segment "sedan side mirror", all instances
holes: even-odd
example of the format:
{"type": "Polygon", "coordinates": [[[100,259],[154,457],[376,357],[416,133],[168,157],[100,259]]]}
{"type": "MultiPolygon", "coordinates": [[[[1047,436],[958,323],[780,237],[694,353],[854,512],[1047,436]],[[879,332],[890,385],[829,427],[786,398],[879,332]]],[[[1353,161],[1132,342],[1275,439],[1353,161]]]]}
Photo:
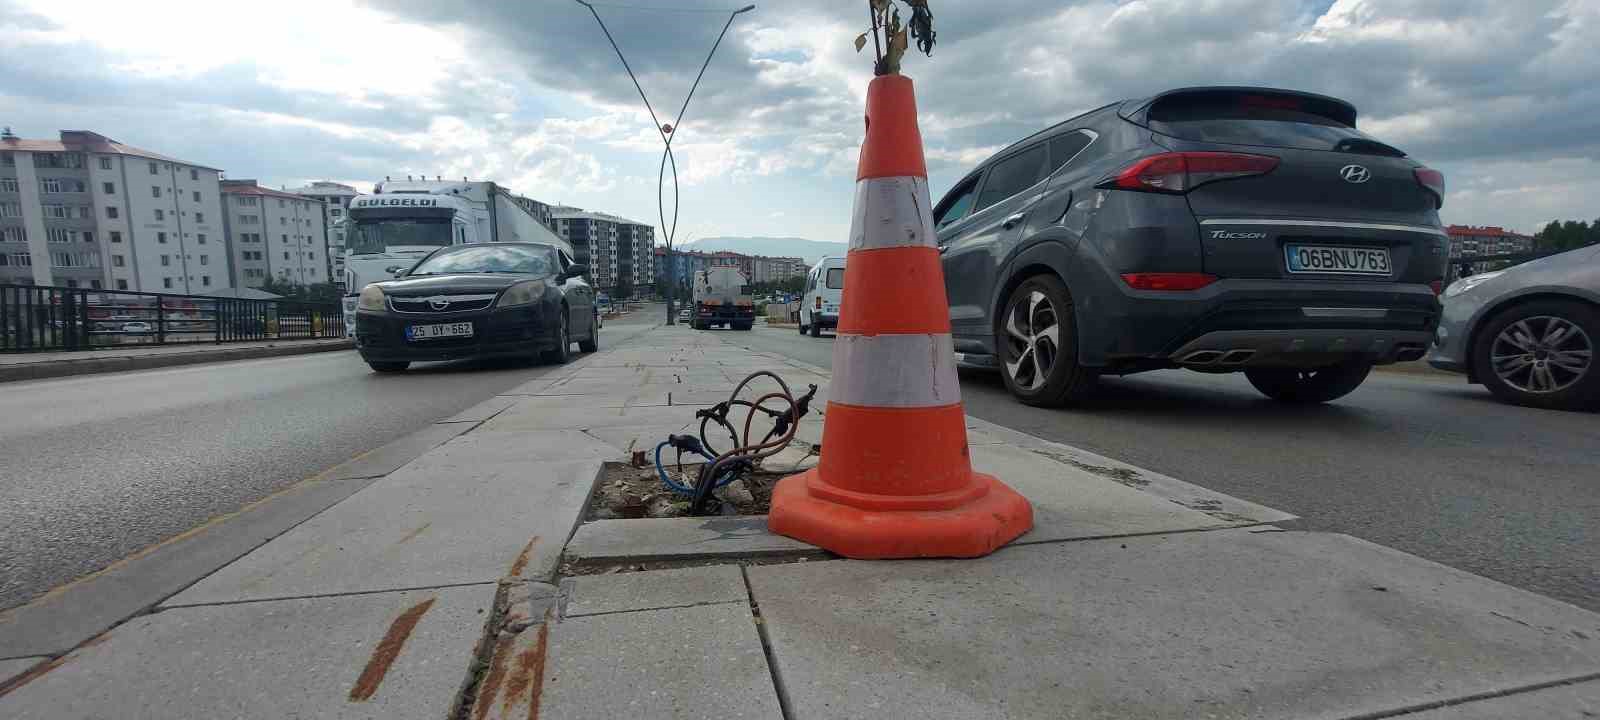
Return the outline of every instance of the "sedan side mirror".
{"type": "Polygon", "coordinates": [[[590,272],[589,266],[581,263],[570,264],[563,274],[563,279],[572,277],[585,276],[590,272]]]}

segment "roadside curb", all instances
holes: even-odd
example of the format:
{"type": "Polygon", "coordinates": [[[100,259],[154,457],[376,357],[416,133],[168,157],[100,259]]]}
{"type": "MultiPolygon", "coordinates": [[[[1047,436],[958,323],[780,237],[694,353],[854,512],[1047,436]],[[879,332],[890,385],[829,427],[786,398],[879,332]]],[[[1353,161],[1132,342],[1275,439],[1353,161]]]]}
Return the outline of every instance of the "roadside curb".
{"type": "Polygon", "coordinates": [[[246,347],[235,347],[155,355],[91,357],[9,365],[0,365],[0,383],[51,378],[160,368],[212,362],[276,357],[353,349],[353,340],[337,339],[325,342],[311,342],[286,345],[270,344],[246,347]]]}

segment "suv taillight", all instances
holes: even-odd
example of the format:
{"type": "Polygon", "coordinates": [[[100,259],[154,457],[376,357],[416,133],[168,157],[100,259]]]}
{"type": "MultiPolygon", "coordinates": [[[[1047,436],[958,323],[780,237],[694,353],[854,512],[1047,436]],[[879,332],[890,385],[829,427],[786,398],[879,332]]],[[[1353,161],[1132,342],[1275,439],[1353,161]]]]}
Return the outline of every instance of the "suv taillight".
{"type": "Polygon", "coordinates": [[[814,307],[819,310],[823,308],[823,303],[822,299],[819,294],[815,299],[815,303],[814,307]]]}
{"type": "Polygon", "coordinates": [[[1266,174],[1276,168],[1280,159],[1271,156],[1218,152],[1174,152],[1156,155],[1140,159],[1097,185],[1099,188],[1182,194],[1208,182],[1266,174]]]}
{"type": "Polygon", "coordinates": [[[1442,202],[1445,191],[1445,180],[1442,172],[1426,167],[1414,169],[1414,174],[1418,183],[1433,193],[1436,198],[1436,208],[1442,208],[1442,202]]]}

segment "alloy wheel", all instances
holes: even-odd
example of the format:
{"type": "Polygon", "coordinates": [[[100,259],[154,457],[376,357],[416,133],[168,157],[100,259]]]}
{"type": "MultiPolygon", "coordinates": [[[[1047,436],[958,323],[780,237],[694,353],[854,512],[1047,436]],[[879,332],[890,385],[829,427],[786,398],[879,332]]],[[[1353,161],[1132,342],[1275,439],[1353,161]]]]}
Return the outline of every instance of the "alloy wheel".
{"type": "Polygon", "coordinates": [[[1581,327],[1562,317],[1544,315],[1524,318],[1505,327],[1496,337],[1490,349],[1490,359],[1494,372],[1505,383],[1521,391],[1536,394],[1554,393],[1566,389],[1585,376],[1592,362],[1593,343],[1581,327]]]}
{"type": "Polygon", "coordinates": [[[1006,370],[1016,387],[1030,391],[1040,389],[1048,380],[1057,360],[1061,332],[1056,308],[1042,291],[1032,291],[1025,296],[1017,298],[1007,310],[1004,324],[1005,336],[1009,349],[1005,362],[1006,370]]]}

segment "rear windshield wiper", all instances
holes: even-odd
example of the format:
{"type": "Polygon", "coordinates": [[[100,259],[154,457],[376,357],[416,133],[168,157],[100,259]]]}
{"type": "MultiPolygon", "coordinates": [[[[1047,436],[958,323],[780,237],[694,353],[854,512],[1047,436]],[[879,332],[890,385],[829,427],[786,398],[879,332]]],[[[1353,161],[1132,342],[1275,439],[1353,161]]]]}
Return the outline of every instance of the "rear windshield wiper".
{"type": "Polygon", "coordinates": [[[1360,154],[1396,157],[1406,157],[1405,153],[1397,148],[1378,141],[1364,138],[1345,138],[1336,143],[1332,149],[1336,152],[1346,152],[1360,154]]]}

